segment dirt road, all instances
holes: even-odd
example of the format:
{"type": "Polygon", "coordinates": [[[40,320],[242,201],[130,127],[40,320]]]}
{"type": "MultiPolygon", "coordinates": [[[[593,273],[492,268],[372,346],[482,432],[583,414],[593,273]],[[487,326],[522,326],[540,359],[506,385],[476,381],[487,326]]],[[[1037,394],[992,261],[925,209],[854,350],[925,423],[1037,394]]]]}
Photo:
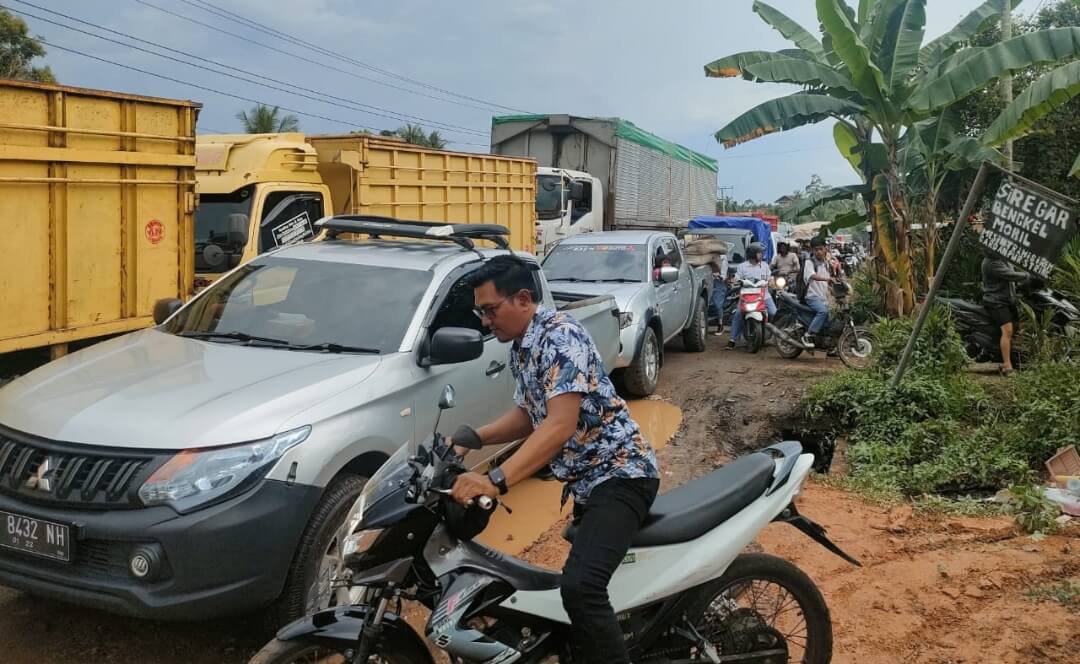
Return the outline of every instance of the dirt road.
{"type": "MultiPolygon", "coordinates": [[[[1076,532],[1035,542],[1014,533],[1008,519],[940,519],[880,508],[818,482],[805,489],[799,509],[828,527],[834,540],[865,563],[862,568],[852,568],[789,527],[771,525],[759,540],[763,548],[797,562],[821,586],[832,612],[836,643],[834,662],[866,664],[904,662],[935,664],[966,662],[1073,662],[1080,651],[1080,617],[1056,604],[1031,601],[1025,593],[1044,584],[1080,576],[1075,553],[1080,547],[1076,532]]],[[[806,384],[838,367],[835,361],[820,357],[784,362],[769,349],[757,356],[720,350],[721,343],[710,336],[710,350],[703,355],[669,351],[657,395],[683,409],[681,429],[660,453],[665,490],[705,473],[734,455],[776,439],[789,424],[790,410],[806,384]]],[[[13,664],[46,664],[65,662],[159,662],[163,664],[240,664],[261,644],[255,621],[235,618],[224,623],[173,625],[122,618],[0,590],[0,661],[13,664]]],[[[497,524],[499,530],[484,534],[488,542],[553,567],[561,566],[567,548],[558,536],[561,522],[545,530],[543,524],[559,520],[557,505],[543,506],[550,490],[541,483],[527,488],[539,506],[523,509],[520,497],[514,504],[516,518],[533,525],[497,524]]],[[[660,406],[654,412],[671,412],[660,406]]]]}

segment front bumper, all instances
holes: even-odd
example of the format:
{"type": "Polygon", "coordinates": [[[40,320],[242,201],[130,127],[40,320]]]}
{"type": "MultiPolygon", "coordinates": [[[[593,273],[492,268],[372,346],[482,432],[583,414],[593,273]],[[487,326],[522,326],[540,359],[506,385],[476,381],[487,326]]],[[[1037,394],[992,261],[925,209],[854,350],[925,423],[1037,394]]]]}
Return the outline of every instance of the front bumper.
{"type": "Polygon", "coordinates": [[[164,506],[137,509],[96,511],[43,507],[0,494],[0,510],[73,525],[73,561],[67,564],[29,556],[7,549],[0,549],[0,584],[33,594],[122,614],[164,620],[193,620],[243,612],[265,606],[280,595],[289,566],[306,523],[321,494],[320,488],[265,480],[257,488],[230,500],[183,516],[164,506]],[[136,549],[155,551],[160,556],[160,564],[147,580],[136,579],[129,570],[129,558],[136,549]]]}
{"type": "Polygon", "coordinates": [[[642,337],[644,333],[644,327],[636,321],[634,323],[625,328],[620,331],[620,351],[615,363],[615,369],[624,368],[630,366],[635,358],[642,337]]]}

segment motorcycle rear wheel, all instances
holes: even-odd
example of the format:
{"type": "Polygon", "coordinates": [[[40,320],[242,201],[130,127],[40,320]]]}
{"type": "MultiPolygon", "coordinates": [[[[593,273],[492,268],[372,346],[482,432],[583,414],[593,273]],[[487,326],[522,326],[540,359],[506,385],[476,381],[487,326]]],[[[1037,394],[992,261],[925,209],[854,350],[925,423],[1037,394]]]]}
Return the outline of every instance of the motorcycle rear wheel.
{"type": "Polygon", "coordinates": [[[755,319],[748,318],[744,320],[745,334],[749,347],[751,353],[758,353],[764,344],[765,336],[765,329],[761,322],[755,319]]]}
{"type": "Polygon", "coordinates": [[[833,637],[829,610],[821,593],[810,578],[791,562],[768,554],[753,553],[739,555],[721,578],[701,587],[687,614],[697,630],[723,655],[745,654],[762,649],[786,648],[787,656],[767,656],[766,662],[801,662],[805,664],[827,664],[831,661],[833,637]],[[782,643],[772,642],[782,637],[782,643]]]}
{"type": "MultiPolygon", "coordinates": [[[[803,349],[797,346],[787,343],[782,338],[777,336],[775,340],[775,348],[778,355],[784,359],[792,360],[802,355],[803,349]]],[[[786,317],[778,317],[775,321],[775,326],[790,336],[794,337],[798,337],[797,327],[786,317]]]]}

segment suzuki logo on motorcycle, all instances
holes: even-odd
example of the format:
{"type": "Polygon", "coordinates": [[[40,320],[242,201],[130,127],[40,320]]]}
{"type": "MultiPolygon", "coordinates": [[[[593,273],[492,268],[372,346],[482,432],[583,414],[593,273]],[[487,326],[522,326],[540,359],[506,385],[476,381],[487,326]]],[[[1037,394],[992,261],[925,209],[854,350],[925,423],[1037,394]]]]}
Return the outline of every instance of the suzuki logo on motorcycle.
{"type": "Polygon", "coordinates": [[[59,465],[59,460],[54,457],[46,457],[38,466],[34,473],[26,480],[25,487],[29,489],[35,489],[44,492],[52,492],[53,487],[52,482],[55,478],[59,465]]]}

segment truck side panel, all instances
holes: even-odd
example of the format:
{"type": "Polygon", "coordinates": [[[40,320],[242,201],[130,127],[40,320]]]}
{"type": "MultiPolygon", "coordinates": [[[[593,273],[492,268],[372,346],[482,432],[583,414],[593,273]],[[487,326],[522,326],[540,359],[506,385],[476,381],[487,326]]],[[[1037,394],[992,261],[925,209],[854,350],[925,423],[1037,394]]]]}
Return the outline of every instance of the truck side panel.
{"type": "Polygon", "coordinates": [[[189,296],[192,278],[190,249],[194,203],[194,125],[198,106],[194,103],[124,95],[59,86],[6,81],[0,84],[0,218],[5,220],[5,232],[0,238],[0,287],[7,295],[0,299],[0,353],[127,331],[151,324],[153,303],[160,298],[189,296]]]}
{"type": "Polygon", "coordinates": [[[330,188],[337,214],[365,214],[426,221],[499,224],[511,230],[511,244],[515,250],[531,252],[535,251],[535,182],[536,164],[535,160],[427,149],[402,142],[363,136],[313,136],[308,138],[319,154],[319,171],[330,188]]]}

